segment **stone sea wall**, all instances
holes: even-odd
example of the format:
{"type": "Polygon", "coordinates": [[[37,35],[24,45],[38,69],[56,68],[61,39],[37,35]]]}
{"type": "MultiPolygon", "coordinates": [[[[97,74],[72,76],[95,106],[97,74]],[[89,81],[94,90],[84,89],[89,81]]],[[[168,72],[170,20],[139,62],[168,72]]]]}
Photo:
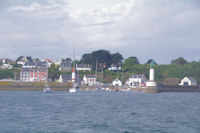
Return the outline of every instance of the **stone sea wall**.
{"type": "Polygon", "coordinates": [[[159,85],[158,87],[160,92],[200,92],[200,86],[173,86],[159,85]]]}
{"type": "MultiPolygon", "coordinates": [[[[0,82],[0,91],[42,91],[44,88],[44,83],[38,82],[30,83],[12,82],[0,82]]],[[[151,92],[149,93],[158,92],[200,92],[200,86],[171,86],[161,85],[159,84],[156,89],[157,89],[155,92],[154,88],[147,88],[141,87],[135,88],[131,88],[131,90],[142,92],[151,92]]],[[[65,91],[72,87],[74,85],[71,83],[62,83],[50,82],[49,85],[50,86],[52,90],[57,91],[65,91]]],[[[79,89],[84,90],[94,90],[95,88],[94,86],[92,87],[83,86],[79,89]]],[[[110,86],[109,88],[112,90],[116,90],[117,88],[110,86]]]]}
{"type": "MultiPolygon", "coordinates": [[[[44,83],[39,83],[41,82],[35,83],[37,82],[33,83],[29,83],[13,82],[0,82],[0,91],[42,91],[44,88],[44,83]]],[[[57,83],[51,82],[53,83],[49,83],[49,87],[50,86],[52,90],[58,91],[62,91],[67,90],[71,87],[72,87],[72,84],[70,83],[57,83]]]]}

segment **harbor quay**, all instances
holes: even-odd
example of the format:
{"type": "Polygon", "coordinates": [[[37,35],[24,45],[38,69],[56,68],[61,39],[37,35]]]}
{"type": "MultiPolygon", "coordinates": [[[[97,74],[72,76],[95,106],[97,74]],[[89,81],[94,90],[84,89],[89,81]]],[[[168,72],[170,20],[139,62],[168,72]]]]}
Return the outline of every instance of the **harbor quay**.
{"type": "MultiPolygon", "coordinates": [[[[200,86],[172,86],[160,85],[160,84],[155,87],[130,87],[126,86],[120,87],[116,87],[111,85],[109,86],[78,86],[77,88],[81,91],[92,91],[96,90],[109,91],[131,91],[149,93],[154,93],[173,92],[200,92],[200,86]]],[[[43,91],[44,87],[44,83],[30,83],[12,82],[6,82],[2,83],[1,81],[0,87],[0,91],[43,91]]],[[[53,91],[65,91],[69,90],[69,88],[73,86],[71,83],[58,83],[50,82],[49,84],[53,91]]]]}

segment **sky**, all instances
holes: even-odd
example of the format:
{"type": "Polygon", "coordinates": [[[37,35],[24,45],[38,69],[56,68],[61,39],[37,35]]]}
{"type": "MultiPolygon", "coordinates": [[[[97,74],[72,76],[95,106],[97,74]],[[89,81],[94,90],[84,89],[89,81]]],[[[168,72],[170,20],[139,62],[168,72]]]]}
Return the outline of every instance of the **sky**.
{"type": "Polygon", "coordinates": [[[70,57],[73,58],[75,48],[76,53],[76,58],[80,59],[83,54],[102,49],[108,50],[112,53],[120,52],[124,58],[132,56],[137,56],[139,60],[142,64],[149,59],[153,59],[160,64],[165,64],[170,63],[170,61],[179,57],[183,57],[189,61],[200,61],[200,0],[108,0],[35,0],[0,0],[0,58],[8,58],[15,59],[19,56],[23,55],[41,59],[44,58],[58,59],[70,57]]]}

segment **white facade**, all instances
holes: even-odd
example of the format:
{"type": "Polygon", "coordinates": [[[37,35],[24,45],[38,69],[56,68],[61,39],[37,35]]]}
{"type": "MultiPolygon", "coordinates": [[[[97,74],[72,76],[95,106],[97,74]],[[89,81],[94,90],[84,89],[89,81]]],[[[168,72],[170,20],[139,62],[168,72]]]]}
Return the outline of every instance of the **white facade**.
{"type": "Polygon", "coordinates": [[[34,81],[40,82],[44,82],[46,79],[46,69],[44,68],[22,68],[21,72],[20,73],[20,81],[23,82],[36,82],[34,81]]]}
{"type": "Polygon", "coordinates": [[[115,79],[112,83],[113,86],[122,86],[122,82],[118,79],[115,79]]]}
{"type": "Polygon", "coordinates": [[[23,61],[18,61],[17,64],[19,64],[23,65],[27,62],[23,61]]]}
{"type": "Polygon", "coordinates": [[[188,86],[196,86],[197,84],[196,80],[192,77],[185,77],[180,81],[182,82],[178,85],[185,86],[183,85],[188,86]]]}
{"type": "Polygon", "coordinates": [[[22,68],[36,68],[36,65],[23,65],[22,68]]]}
{"type": "Polygon", "coordinates": [[[12,65],[8,64],[3,64],[1,67],[1,69],[12,69],[12,65]]]}
{"type": "Polygon", "coordinates": [[[82,83],[82,85],[92,86],[96,85],[96,78],[93,76],[86,76],[84,75],[82,83]]]}
{"type": "Polygon", "coordinates": [[[62,61],[60,60],[55,60],[57,61],[52,61],[52,63],[54,63],[56,65],[61,65],[62,61]]]}
{"type": "Polygon", "coordinates": [[[91,71],[91,68],[76,68],[77,71],[91,71]]]}
{"type": "Polygon", "coordinates": [[[112,66],[108,68],[108,70],[113,71],[121,70],[121,67],[113,66],[112,66]]]}
{"type": "Polygon", "coordinates": [[[87,64],[76,64],[76,70],[79,71],[91,71],[92,70],[91,65],[87,64]]]}
{"type": "Polygon", "coordinates": [[[145,86],[146,84],[146,78],[144,74],[134,74],[136,75],[132,75],[126,82],[126,85],[133,87],[140,86],[145,86]]]}

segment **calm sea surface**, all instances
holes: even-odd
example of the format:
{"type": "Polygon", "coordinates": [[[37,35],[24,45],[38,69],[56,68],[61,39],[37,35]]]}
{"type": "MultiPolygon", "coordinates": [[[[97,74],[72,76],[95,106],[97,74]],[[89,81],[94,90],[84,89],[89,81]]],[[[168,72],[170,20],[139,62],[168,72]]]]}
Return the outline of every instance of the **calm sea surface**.
{"type": "Polygon", "coordinates": [[[66,92],[56,92],[49,94],[45,94],[41,92],[11,91],[10,92],[0,91],[0,133],[200,133],[200,93],[169,93],[151,94],[131,92],[79,92],[75,94],[70,94],[66,92]]]}

